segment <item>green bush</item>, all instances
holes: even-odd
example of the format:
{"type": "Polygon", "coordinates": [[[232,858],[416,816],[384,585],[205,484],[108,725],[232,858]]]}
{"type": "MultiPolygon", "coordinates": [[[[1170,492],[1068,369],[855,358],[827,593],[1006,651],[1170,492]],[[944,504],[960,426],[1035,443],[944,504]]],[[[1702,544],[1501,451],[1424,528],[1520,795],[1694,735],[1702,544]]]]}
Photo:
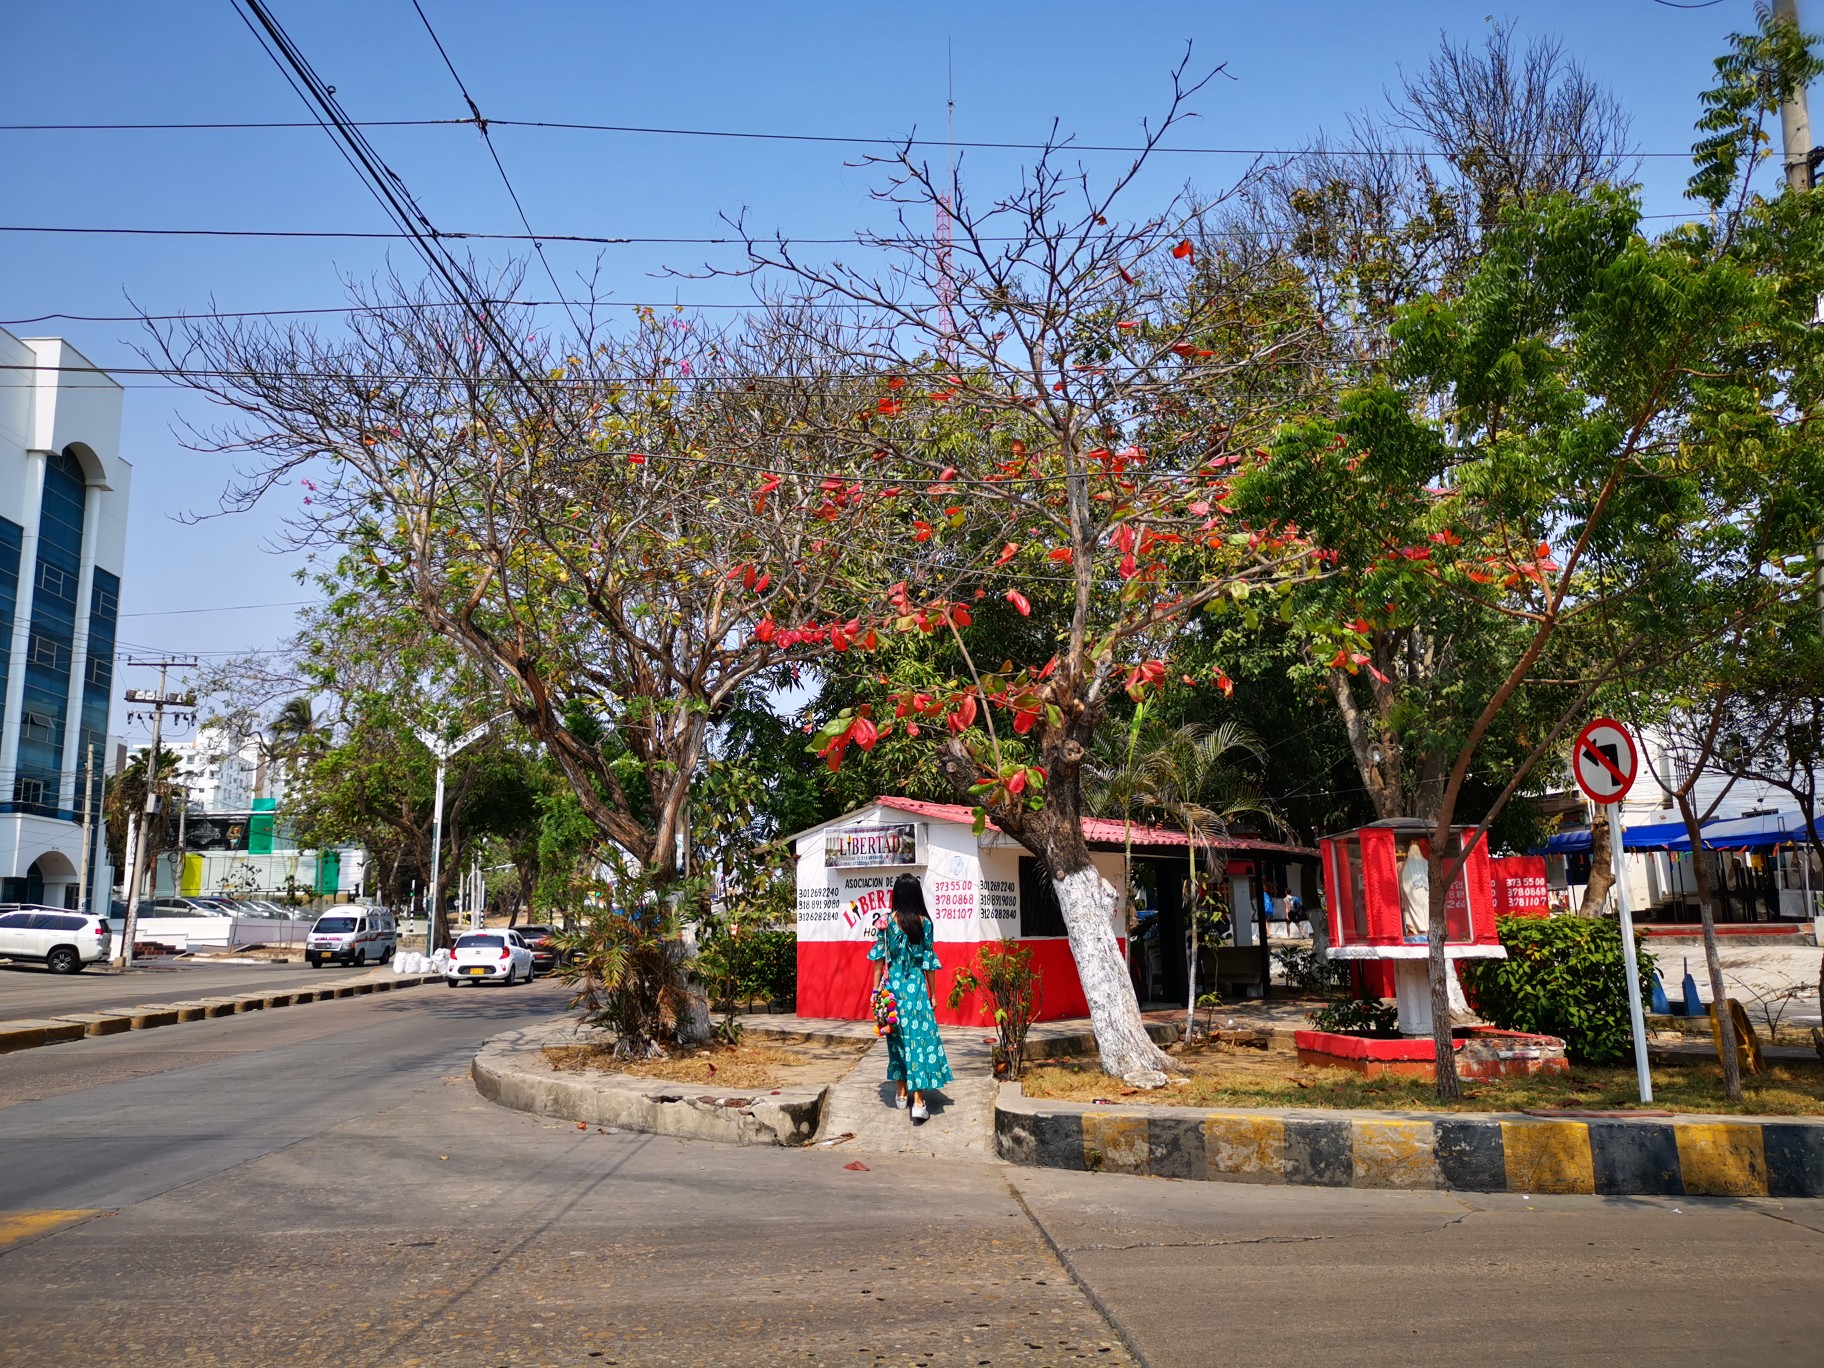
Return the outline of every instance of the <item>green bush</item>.
{"type": "MultiPolygon", "coordinates": [[[[1560,1037],[1571,1057],[1586,1063],[1606,1063],[1629,1055],[1631,1044],[1624,955],[1618,923],[1604,917],[1559,916],[1550,918],[1500,917],[1496,928],[1509,957],[1462,961],[1465,986],[1477,1011],[1492,1024],[1505,1029],[1560,1037]]],[[[1654,961],[1636,940],[1643,997],[1650,994],[1654,961]]]]}
{"type": "Polygon", "coordinates": [[[1349,1000],[1331,1004],[1308,1013],[1307,1018],[1313,1028],[1321,1031],[1391,1033],[1398,1029],[1398,1010],[1394,1004],[1378,1000],[1349,1000]]]}
{"type": "Polygon", "coordinates": [[[794,930],[757,929],[749,926],[730,934],[724,931],[707,940],[700,953],[700,969],[718,1003],[733,1002],[744,1005],[753,999],[769,1002],[780,1001],[789,1011],[795,1004],[796,980],[796,935],[794,930]]]}
{"type": "Polygon", "coordinates": [[[1351,980],[1348,961],[1330,959],[1320,962],[1313,947],[1289,945],[1274,948],[1273,953],[1284,973],[1288,987],[1301,992],[1326,993],[1349,988],[1351,980]]]}

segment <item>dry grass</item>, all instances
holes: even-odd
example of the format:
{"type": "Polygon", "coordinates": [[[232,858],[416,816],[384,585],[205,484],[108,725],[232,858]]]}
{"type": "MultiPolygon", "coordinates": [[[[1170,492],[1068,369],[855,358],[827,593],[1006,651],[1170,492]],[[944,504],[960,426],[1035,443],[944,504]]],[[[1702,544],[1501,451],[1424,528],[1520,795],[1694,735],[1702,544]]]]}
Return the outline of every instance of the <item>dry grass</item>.
{"type": "MultiPolygon", "coordinates": [[[[1221,1108],[1283,1107],[1393,1110],[1521,1111],[1535,1109],[1640,1110],[1633,1067],[1577,1066],[1568,1074],[1486,1081],[1465,1080],[1460,1102],[1441,1105],[1429,1080],[1406,1078],[1368,1079],[1342,1068],[1300,1065],[1290,1054],[1219,1048],[1174,1052],[1172,1058],[1187,1080],[1158,1090],[1130,1090],[1101,1072],[1091,1060],[1049,1059],[1029,1067],[1022,1082],[1027,1097],[1132,1104],[1221,1108]]],[[[1779,1061],[1761,1075],[1743,1078],[1743,1101],[1733,1104],[1724,1098],[1719,1064],[1703,1061],[1653,1068],[1654,1109],[1679,1112],[1772,1115],[1824,1115],[1824,1066],[1808,1061],[1779,1061]]]]}
{"type": "Polygon", "coordinates": [[[832,1082],[844,1075],[872,1042],[857,1042],[855,1046],[807,1046],[746,1043],[733,1047],[714,1045],[678,1051],[665,1058],[634,1062],[614,1059],[612,1043],[545,1047],[542,1053],[558,1070],[611,1072],[674,1082],[698,1084],[719,1089],[771,1088],[832,1082]]]}

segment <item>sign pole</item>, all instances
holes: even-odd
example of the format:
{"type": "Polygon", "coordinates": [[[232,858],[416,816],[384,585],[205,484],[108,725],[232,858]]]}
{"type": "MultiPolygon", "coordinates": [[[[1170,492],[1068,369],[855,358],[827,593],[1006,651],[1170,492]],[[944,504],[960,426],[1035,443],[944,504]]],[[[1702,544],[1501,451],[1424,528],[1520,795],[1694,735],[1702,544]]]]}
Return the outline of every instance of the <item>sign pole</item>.
{"type": "Polygon", "coordinates": [[[1626,873],[1621,803],[1607,805],[1611,839],[1613,874],[1626,974],[1631,1031],[1640,1102],[1653,1102],[1652,1083],[1647,1056],[1646,1039],[1635,938],[1626,873]]]}
{"type": "Polygon", "coordinates": [[[1593,804],[1607,808],[1610,831],[1612,872],[1625,967],[1631,1032],[1640,1099],[1644,1104],[1653,1100],[1640,989],[1638,963],[1626,875],[1624,827],[1619,810],[1638,773],[1640,757],[1633,738],[1622,724],[1610,718],[1597,718],[1581,731],[1572,750],[1572,771],[1578,785],[1593,804]]]}

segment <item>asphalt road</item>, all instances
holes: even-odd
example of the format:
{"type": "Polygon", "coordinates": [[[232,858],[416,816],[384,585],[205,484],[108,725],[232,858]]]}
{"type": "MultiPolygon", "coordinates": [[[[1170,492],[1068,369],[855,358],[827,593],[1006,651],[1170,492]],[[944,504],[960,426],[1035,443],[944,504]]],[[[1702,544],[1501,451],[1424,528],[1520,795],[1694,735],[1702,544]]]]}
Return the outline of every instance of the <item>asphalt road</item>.
{"type": "Polygon", "coordinates": [[[0,1364],[994,1364],[1135,1363],[1157,1365],[1696,1364],[1817,1365],[1824,1340],[1824,1203],[1468,1197],[1169,1182],[824,1152],[729,1148],[577,1127],[492,1108],[468,1084],[465,1064],[481,1039],[557,1007],[562,989],[544,984],[511,990],[431,987],[53,1046],[0,1059],[0,1364]]]}
{"type": "Polygon", "coordinates": [[[123,971],[91,967],[76,975],[55,975],[43,966],[0,962],[0,1020],[40,1017],[48,1013],[76,1012],[255,991],[272,991],[291,986],[332,982],[339,978],[372,973],[373,965],[357,969],[332,966],[314,970],[303,964],[210,965],[190,960],[177,960],[123,971]]]}

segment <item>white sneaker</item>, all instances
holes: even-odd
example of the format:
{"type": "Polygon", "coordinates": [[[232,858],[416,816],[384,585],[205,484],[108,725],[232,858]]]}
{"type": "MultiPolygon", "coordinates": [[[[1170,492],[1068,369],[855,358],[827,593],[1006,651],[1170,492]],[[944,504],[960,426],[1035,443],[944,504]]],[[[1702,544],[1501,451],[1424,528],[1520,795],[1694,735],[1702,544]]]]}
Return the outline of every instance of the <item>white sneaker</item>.
{"type": "Polygon", "coordinates": [[[893,1104],[896,1109],[906,1109],[908,1105],[908,1098],[906,1094],[896,1094],[894,1098],[893,1104]]]}
{"type": "Polygon", "coordinates": [[[920,1100],[911,1106],[911,1119],[915,1121],[922,1121],[928,1119],[928,1110],[924,1101],[920,1100]]]}

